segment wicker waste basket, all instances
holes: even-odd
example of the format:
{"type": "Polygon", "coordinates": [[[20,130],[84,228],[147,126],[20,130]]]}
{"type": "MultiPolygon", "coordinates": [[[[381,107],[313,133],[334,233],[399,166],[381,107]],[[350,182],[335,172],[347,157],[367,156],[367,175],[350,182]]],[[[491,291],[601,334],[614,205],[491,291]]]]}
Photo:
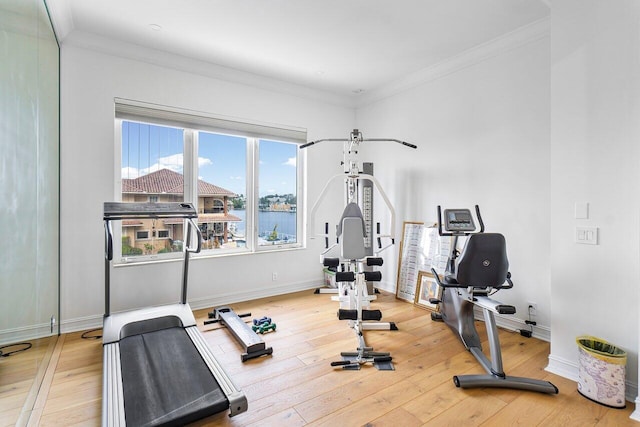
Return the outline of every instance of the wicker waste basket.
{"type": "Polygon", "coordinates": [[[581,336],[576,339],[579,349],[578,392],[585,397],[603,405],[614,408],[625,408],[626,404],[625,395],[625,383],[627,355],[625,351],[601,339],[590,336],[581,336]]]}

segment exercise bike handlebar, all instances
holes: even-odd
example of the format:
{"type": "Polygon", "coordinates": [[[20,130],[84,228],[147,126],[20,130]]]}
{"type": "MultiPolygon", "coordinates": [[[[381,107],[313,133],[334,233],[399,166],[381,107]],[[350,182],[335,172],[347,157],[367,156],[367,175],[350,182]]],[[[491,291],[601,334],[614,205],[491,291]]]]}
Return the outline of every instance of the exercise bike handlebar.
{"type": "Polygon", "coordinates": [[[478,232],[483,233],[485,229],[485,228],[480,211],[479,205],[475,205],[475,209],[476,213],[480,226],[480,231],[478,232]]]}

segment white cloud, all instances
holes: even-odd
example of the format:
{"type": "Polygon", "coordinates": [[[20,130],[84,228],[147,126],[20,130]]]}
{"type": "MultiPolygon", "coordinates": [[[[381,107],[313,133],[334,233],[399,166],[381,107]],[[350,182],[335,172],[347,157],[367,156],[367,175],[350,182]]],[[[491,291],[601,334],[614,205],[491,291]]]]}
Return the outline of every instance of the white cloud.
{"type": "Polygon", "coordinates": [[[232,180],[241,180],[245,177],[241,176],[230,176],[229,179],[232,180]]]}
{"type": "MultiPolygon", "coordinates": [[[[121,169],[122,178],[134,179],[141,176],[163,169],[167,169],[179,173],[183,173],[183,154],[179,153],[159,158],[158,161],[147,168],[141,168],[141,169],[130,167],[126,167],[121,169]]],[[[208,159],[203,159],[209,161],[208,159]]]]}
{"type": "Polygon", "coordinates": [[[121,178],[130,179],[134,179],[140,176],[140,171],[136,168],[129,167],[125,167],[121,169],[121,178]]]}
{"type": "Polygon", "coordinates": [[[198,166],[201,167],[214,164],[213,163],[212,160],[208,158],[198,157],[198,166]]]}
{"type": "Polygon", "coordinates": [[[288,158],[286,162],[282,164],[284,165],[296,167],[296,157],[290,157],[292,158],[288,158]]]}

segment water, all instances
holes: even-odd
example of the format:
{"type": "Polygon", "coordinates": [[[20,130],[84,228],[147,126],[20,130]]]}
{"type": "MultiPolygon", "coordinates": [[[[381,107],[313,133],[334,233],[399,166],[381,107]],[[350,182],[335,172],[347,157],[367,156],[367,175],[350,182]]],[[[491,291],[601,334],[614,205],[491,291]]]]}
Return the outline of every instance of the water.
{"type": "MultiPolygon", "coordinates": [[[[296,241],[296,212],[266,211],[258,211],[258,222],[259,236],[266,239],[273,231],[275,226],[277,225],[276,231],[278,235],[278,240],[296,241]]],[[[246,236],[246,210],[231,210],[229,213],[242,219],[242,222],[235,223],[237,228],[237,234],[246,236]]]]}

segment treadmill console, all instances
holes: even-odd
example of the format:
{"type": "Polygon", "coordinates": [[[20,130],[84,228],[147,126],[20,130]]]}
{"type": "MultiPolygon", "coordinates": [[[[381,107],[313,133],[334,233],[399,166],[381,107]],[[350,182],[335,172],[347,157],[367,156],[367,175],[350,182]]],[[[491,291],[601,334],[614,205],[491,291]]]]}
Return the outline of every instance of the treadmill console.
{"type": "Polygon", "coordinates": [[[476,228],[472,215],[469,209],[444,209],[444,222],[445,230],[453,233],[474,232],[476,228]]]}

